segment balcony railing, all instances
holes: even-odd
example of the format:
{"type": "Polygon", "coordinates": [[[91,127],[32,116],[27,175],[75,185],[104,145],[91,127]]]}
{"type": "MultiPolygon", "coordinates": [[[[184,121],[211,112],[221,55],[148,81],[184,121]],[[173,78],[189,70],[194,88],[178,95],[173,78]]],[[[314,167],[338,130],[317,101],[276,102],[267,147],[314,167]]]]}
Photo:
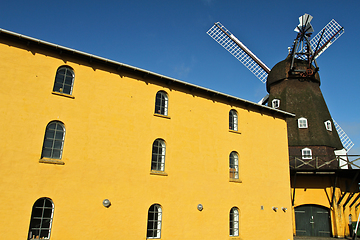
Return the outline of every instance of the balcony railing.
{"type": "Polygon", "coordinates": [[[311,159],[303,159],[303,157],[298,155],[299,156],[289,156],[290,169],[297,170],[319,170],[342,169],[360,169],[360,155],[346,155],[328,156],[330,155],[322,156],[312,156],[311,159]]]}

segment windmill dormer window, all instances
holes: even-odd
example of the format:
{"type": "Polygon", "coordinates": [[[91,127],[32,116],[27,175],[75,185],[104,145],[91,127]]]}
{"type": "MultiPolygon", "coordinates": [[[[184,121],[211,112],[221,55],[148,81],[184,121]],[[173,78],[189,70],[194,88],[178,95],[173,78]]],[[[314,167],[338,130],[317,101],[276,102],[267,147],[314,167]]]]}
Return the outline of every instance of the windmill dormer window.
{"type": "Polygon", "coordinates": [[[312,150],[308,148],[304,148],[303,150],[302,148],[302,159],[312,159],[312,150]]]}
{"type": "Polygon", "coordinates": [[[332,125],[330,120],[328,120],[324,122],[326,129],[326,130],[331,131],[332,131],[332,125]]]}
{"type": "Polygon", "coordinates": [[[273,99],[272,102],[272,108],[275,108],[276,109],[280,107],[280,100],[278,99],[273,99]]]}
{"type": "Polygon", "coordinates": [[[308,124],[307,119],[302,117],[303,118],[299,118],[298,121],[298,128],[308,128],[308,124]]]}

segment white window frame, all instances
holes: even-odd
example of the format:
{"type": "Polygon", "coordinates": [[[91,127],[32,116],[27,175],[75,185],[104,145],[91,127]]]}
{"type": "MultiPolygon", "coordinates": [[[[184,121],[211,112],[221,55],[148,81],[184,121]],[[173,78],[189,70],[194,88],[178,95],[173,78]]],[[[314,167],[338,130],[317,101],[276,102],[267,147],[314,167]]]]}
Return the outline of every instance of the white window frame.
{"type": "Polygon", "coordinates": [[[229,220],[229,236],[234,237],[239,236],[239,211],[237,207],[233,207],[230,211],[229,220]]]}
{"type": "Polygon", "coordinates": [[[302,159],[312,159],[312,150],[309,148],[304,148],[300,151],[302,151],[302,159]]]}
{"type": "Polygon", "coordinates": [[[272,102],[272,108],[275,108],[276,109],[280,107],[280,99],[273,99],[272,102]]]}
{"type": "Polygon", "coordinates": [[[229,116],[229,130],[238,131],[238,115],[236,110],[232,109],[231,111],[230,109],[229,116]]]}
{"type": "Polygon", "coordinates": [[[298,119],[298,127],[299,129],[308,128],[308,122],[306,118],[302,117],[298,119]]]}
{"type": "Polygon", "coordinates": [[[328,120],[324,122],[326,130],[331,131],[332,131],[332,125],[330,120],[328,120]]]}

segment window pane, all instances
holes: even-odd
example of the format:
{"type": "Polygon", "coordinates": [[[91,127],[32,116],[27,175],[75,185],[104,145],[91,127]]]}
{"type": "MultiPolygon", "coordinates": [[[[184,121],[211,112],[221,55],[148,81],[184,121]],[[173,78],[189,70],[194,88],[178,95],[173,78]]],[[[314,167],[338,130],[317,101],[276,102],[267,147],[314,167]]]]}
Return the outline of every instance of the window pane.
{"type": "Polygon", "coordinates": [[[51,201],[47,200],[46,202],[45,200],[45,207],[47,208],[51,208],[52,210],[53,206],[53,205],[51,201]]]}
{"type": "MultiPolygon", "coordinates": [[[[41,217],[42,217],[42,208],[33,208],[33,210],[32,214],[34,218],[41,217]]],[[[38,224],[37,221],[34,221],[34,224],[36,223],[37,224],[33,226],[35,226],[39,227],[40,225],[40,220],[38,224]]]]}
{"type": "Polygon", "coordinates": [[[53,91],[62,92],[59,90],[63,88],[63,85],[58,83],[55,83],[54,86],[53,91]]]}
{"type": "Polygon", "coordinates": [[[50,227],[50,219],[43,219],[41,228],[44,229],[49,229],[50,227]]]}
{"type": "Polygon", "coordinates": [[[60,159],[61,151],[59,150],[53,150],[52,158],[60,159]]]}
{"type": "Polygon", "coordinates": [[[68,94],[70,95],[71,93],[71,87],[67,85],[64,85],[63,92],[63,93],[68,94]]]}
{"type": "Polygon", "coordinates": [[[36,239],[39,235],[39,230],[37,229],[31,229],[29,232],[29,239],[36,239]]]}
{"type": "Polygon", "coordinates": [[[53,149],[61,150],[62,148],[62,141],[54,141],[54,144],[53,149]]]}
{"type": "Polygon", "coordinates": [[[56,82],[54,83],[61,84],[62,86],[64,77],[59,75],[57,76],[56,76],[55,81],[56,82]]]}
{"type": "Polygon", "coordinates": [[[61,68],[56,72],[60,75],[65,75],[66,68],[63,67],[61,68]]]}
{"type": "Polygon", "coordinates": [[[54,139],[55,133],[55,131],[51,130],[47,130],[45,136],[46,139],[54,139]]]}
{"type": "Polygon", "coordinates": [[[59,131],[64,131],[64,129],[61,124],[57,122],[56,125],[56,130],[59,131]]]}
{"type": "Polygon", "coordinates": [[[51,150],[49,149],[43,149],[42,153],[42,157],[49,158],[51,158],[51,150]]]}
{"type": "Polygon", "coordinates": [[[55,139],[60,140],[64,139],[63,138],[63,132],[61,131],[56,131],[55,138],[55,139]]]}
{"type": "Polygon", "coordinates": [[[44,148],[52,148],[53,144],[53,141],[51,140],[46,139],[44,142],[44,148]]]}
{"type": "Polygon", "coordinates": [[[43,217],[46,218],[50,218],[52,214],[52,208],[44,208],[43,213],[43,217]]]}
{"type": "Polygon", "coordinates": [[[73,80],[72,76],[66,76],[65,80],[65,84],[70,85],[72,85],[72,80],[73,80]]]}
{"type": "Polygon", "coordinates": [[[42,230],[40,234],[40,239],[43,238],[44,239],[48,239],[49,234],[49,230],[42,230]]]}

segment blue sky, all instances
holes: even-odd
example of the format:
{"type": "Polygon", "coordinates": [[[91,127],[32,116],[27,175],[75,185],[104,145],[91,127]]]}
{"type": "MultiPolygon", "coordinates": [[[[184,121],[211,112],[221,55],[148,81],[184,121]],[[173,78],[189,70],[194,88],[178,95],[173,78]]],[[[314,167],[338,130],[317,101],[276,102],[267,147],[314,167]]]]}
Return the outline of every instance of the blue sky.
{"type": "Polygon", "coordinates": [[[321,89],[333,118],[338,122],[355,144],[349,154],[360,154],[360,108],[358,104],[360,89],[360,77],[358,73],[358,65],[360,30],[358,19],[360,12],[360,0],[336,1],[330,0],[294,1],[284,0],[262,1],[240,0],[235,1],[217,0],[189,0],[173,1],[169,0],[93,1],[23,1],[11,0],[0,8],[0,28],[8,30],[124,63],[252,101],[257,102],[266,94],[265,86],[237,60],[207,35],[206,31],[218,20],[228,29],[270,68],[287,56],[287,48],[291,46],[296,34],[293,30],[298,24],[298,17],[307,12],[315,18],[311,21],[316,34],[333,18],[345,28],[345,33],[317,59],[320,69],[321,89]]]}

